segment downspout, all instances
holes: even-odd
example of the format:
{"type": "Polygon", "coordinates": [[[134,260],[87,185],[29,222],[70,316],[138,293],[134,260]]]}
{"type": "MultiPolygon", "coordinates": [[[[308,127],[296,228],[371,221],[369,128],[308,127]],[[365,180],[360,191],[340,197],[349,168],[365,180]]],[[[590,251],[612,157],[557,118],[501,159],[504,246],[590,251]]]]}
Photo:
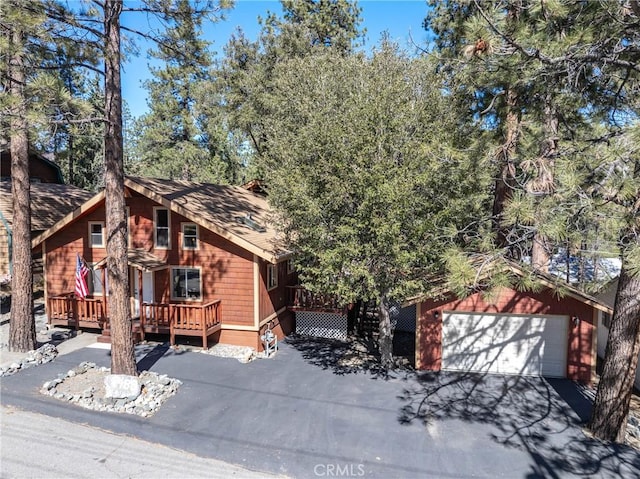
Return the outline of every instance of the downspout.
{"type": "Polygon", "coordinates": [[[12,277],[13,270],[12,251],[12,231],[10,226],[8,222],[0,210],[0,220],[4,226],[7,232],[8,240],[8,247],[9,269],[9,273],[12,277]]]}

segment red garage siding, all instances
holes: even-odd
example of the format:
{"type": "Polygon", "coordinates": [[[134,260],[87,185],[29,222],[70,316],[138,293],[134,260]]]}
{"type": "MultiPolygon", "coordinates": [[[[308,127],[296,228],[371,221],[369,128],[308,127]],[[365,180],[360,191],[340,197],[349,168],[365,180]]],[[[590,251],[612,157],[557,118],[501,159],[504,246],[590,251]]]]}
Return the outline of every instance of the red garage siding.
{"type": "Polygon", "coordinates": [[[557,298],[548,289],[539,293],[519,292],[505,287],[496,299],[490,303],[480,292],[463,299],[452,299],[437,301],[427,300],[419,304],[419,316],[417,334],[418,347],[416,353],[416,365],[418,369],[429,370],[440,370],[442,358],[442,311],[454,311],[480,313],[505,313],[535,315],[563,315],[579,319],[579,321],[569,320],[567,358],[567,378],[585,383],[590,383],[595,362],[594,342],[596,314],[593,307],[573,297],[557,298]]]}

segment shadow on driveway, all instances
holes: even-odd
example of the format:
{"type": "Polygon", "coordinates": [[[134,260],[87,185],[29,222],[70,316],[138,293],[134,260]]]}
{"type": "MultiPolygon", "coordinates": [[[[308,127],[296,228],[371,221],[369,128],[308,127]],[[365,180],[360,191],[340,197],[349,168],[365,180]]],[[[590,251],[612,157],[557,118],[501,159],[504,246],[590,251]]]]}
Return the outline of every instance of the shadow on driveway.
{"type": "Polygon", "coordinates": [[[585,477],[629,477],[630,469],[640,475],[640,454],[629,446],[606,444],[585,435],[581,427],[589,417],[592,402],[583,388],[567,380],[485,374],[439,372],[416,373],[417,381],[405,389],[399,398],[403,403],[397,419],[402,424],[419,422],[426,426],[433,422],[456,419],[469,423],[478,423],[491,426],[495,430],[490,436],[492,440],[509,448],[516,448],[529,454],[534,463],[527,478],[562,477],[568,474],[585,477]]]}
{"type": "Polygon", "coordinates": [[[415,350],[407,346],[407,335],[394,334],[393,350],[394,360],[399,367],[393,371],[386,371],[380,365],[380,355],[377,349],[376,342],[372,339],[351,336],[346,340],[331,339],[294,335],[286,337],[285,342],[301,353],[303,359],[310,364],[332,372],[337,375],[358,374],[369,374],[378,378],[397,377],[398,373],[413,372],[413,360],[409,357],[414,355],[415,350]]]}

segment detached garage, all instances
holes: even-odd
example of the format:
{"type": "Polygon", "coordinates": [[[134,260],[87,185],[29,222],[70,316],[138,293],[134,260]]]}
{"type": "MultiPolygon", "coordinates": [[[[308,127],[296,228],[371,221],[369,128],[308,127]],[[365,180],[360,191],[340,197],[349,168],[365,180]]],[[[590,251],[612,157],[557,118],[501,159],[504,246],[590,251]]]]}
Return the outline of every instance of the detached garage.
{"type": "Polygon", "coordinates": [[[590,383],[595,372],[596,358],[596,328],[599,311],[610,312],[610,308],[596,299],[577,290],[565,286],[565,296],[561,298],[554,294],[553,285],[550,280],[541,279],[546,288],[538,292],[522,292],[504,287],[491,302],[480,292],[463,299],[456,298],[451,295],[442,300],[422,299],[417,302],[418,314],[416,367],[423,370],[441,370],[555,377],[564,377],[584,383],[590,383]]]}

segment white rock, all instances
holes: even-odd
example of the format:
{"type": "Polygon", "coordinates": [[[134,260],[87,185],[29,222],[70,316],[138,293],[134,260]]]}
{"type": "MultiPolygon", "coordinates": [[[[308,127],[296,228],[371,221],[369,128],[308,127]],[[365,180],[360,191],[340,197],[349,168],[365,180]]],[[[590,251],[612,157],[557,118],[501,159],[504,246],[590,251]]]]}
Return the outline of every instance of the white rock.
{"type": "Polygon", "coordinates": [[[137,377],[126,375],[118,375],[112,374],[105,377],[105,398],[128,398],[132,400],[138,397],[141,391],[141,387],[137,377]]]}

